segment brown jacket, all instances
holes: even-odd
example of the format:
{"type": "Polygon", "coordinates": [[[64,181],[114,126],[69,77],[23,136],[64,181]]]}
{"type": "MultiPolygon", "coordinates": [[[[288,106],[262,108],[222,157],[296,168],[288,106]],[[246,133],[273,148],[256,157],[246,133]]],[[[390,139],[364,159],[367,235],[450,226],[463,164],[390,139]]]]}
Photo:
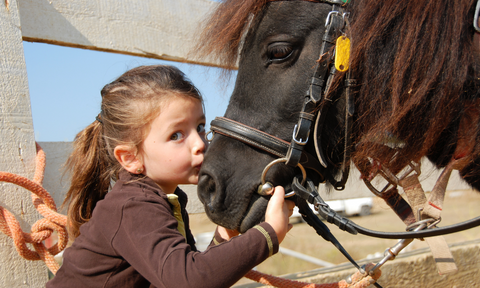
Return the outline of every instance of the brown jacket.
{"type": "MultiPolygon", "coordinates": [[[[89,222],[83,225],[80,230],[81,235],[76,239],[71,247],[65,250],[63,265],[53,279],[47,283],[46,288],[66,287],[70,288],[81,287],[205,287],[230,287],[247,272],[273,254],[278,253],[278,240],[272,227],[265,222],[239,236],[215,246],[210,246],[205,252],[196,252],[194,239],[188,225],[188,215],[185,209],[187,198],[186,194],[178,188],[175,193],[178,197],[185,226],[186,239],[178,230],[179,223],[173,215],[173,207],[169,202],[166,195],[155,182],[148,178],[139,178],[135,175],[123,171],[118,181],[104,199],[98,203],[89,222]]],[[[215,235],[217,242],[222,242],[219,235],[215,235]]]]}

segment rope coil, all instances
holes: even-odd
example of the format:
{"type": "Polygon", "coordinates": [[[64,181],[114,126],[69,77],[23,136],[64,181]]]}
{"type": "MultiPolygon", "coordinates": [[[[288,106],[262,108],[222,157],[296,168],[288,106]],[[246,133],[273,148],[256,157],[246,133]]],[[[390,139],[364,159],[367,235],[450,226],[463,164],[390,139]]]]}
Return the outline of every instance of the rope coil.
{"type": "Polygon", "coordinates": [[[45,154],[42,148],[36,142],[36,148],[37,152],[36,159],[36,168],[33,180],[14,174],[7,172],[0,172],[0,181],[15,184],[32,192],[32,202],[37,210],[44,218],[39,220],[31,226],[31,233],[27,233],[22,230],[19,223],[11,212],[0,205],[0,229],[4,234],[13,239],[14,244],[19,255],[28,260],[41,260],[45,262],[50,271],[54,274],[59,270],[59,264],[55,261],[54,256],[64,250],[67,245],[68,239],[68,235],[66,229],[66,216],[58,213],[54,200],[50,195],[42,186],[45,168],[46,160],[45,154]],[[57,231],[58,237],[58,241],[54,246],[47,248],[42,242],[50,237],[54,231],[57,231]],[[31,250],[26,243],[31,243],[36,251],[31,250]]]}

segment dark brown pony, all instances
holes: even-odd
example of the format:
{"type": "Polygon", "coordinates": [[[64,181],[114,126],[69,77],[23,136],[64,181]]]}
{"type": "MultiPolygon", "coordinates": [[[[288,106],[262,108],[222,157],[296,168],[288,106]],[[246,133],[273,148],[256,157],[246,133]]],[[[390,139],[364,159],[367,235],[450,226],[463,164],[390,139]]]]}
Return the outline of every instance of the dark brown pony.
{"type": "MultiPolygon", "coordinates": [[[[476,1],[470,0],[408,0],[381,1],[375,0],[353,0],[343,7],[350,12],[350,24],[344,32],[351,39],[352,47],[349,69],[357,84],[353,89],[355,111],[352,130],[351,158],[364,176],[370,172],[369,159],[373,157],[380,163],[388,163],[393,171],[399,171],[409,163],[427,157],[438,167],[445,167],[452,159],[463,158],[466,164],[460,167],[460,175],[475,189],[480,190],[479,72],[479,45],[473,24],[476,1]],[[391,149],[387,148],[386,141],[400,146],[395,162],[391,163],[391,149]]],[[[324,29],[325,18],[332,5],[321,1],[226,0],[211,15],[198,46],[201,54],[213,56],[226,67],[232,68],[239,63],[236,86],[225,116],[263,131],[289,142],[316,61],[324,29]]],[[[255,193],[261,171],[274,158],[264,152],[221,135],[215,135],[202,168],[198,192],[210,218],[223,226],[244,231],[261,220],[267,201],[255,193]]],[[[322,140],[329,165],[324,172],[336,176],[341,168],[344,121],[339,116],[345,105],[340,96],[346,73],[337,73],[331,91],[334,106],[328,113],[322,140]]],[[[294,168],[276,168],[272,183],[286,186],[295,173],[294,168]]]]}

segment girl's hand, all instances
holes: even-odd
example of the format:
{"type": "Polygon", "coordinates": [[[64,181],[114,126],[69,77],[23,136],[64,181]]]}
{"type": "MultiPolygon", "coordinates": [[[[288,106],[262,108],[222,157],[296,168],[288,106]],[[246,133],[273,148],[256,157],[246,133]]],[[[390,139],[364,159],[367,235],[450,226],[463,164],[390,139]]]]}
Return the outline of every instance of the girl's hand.
{"type": "Polygon", "coordinates": [[[294,225],[289,224],[289,216],[291,216],[293,212],[295,205],[293,201],[287,200],[284,199],[285,192],[283,186],[277,186],[274,190],[271,198],[268,204],[265,217],[265,221],[270,224],[275,231],[276,232],[279,243],[281,243],[285,237],[287,233],[294,225]]]}

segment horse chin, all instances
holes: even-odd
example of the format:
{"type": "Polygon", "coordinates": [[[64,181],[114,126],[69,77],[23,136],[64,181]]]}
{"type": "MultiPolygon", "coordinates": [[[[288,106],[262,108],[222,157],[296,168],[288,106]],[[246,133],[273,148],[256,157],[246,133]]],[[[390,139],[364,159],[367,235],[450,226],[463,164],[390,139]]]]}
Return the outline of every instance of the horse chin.
{"type": "Polygon", "coordinates": [[[257,194],[253,194],[251,201],[242,221],[241,222],[237,230],[241,233],[245,233],[247,230],[264,221],[266,208],[268,204],[268,199],[257,194]]]}
{"type": "MultiPolygon", "coordinates": [[[[253,193],[252,197],[244,215],[243,219],[238,227],[238,232],[243,233],[254,226],[261,223],[261,222],[265,221],[265,212],[269,202],[270,196],[262,196],[256,193],[253,193]]],[[[285,191],[291,191],[291,184],[287,183],[282,183],[279,178],[278,181],[272,181],[279,185],[284,187],[285,191]]],[[[294,176],[282,175],[281,179],[289,179],[294,176]]]]}

